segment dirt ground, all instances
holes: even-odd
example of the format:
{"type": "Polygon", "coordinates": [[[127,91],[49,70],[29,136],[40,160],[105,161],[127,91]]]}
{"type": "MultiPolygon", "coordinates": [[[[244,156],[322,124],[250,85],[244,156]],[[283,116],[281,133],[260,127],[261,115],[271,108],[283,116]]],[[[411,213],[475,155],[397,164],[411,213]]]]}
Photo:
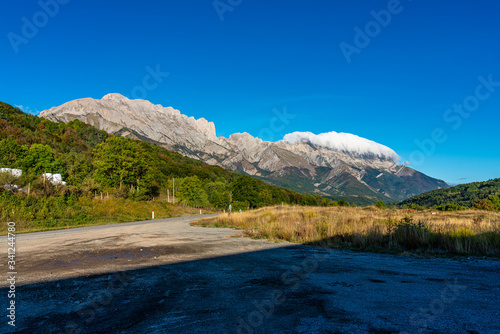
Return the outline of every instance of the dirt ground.
{"type": "MultiPolygon", "coordinates": [[[[500,333],[500,262],[492,259],[421,259],[410,256],[399,256],[320,249],[300,245],[234,237],[239,232],[229,229],[213,229],[189,226],[189,222],[199,216],[187,217],[27,234],[17,236],[16,327],[9,326],[7,315],[9,284],[5,279],[0,282],[3,314],[0,332],[41,333],[500,333]]],[[[0,267],[7,274],[7,251],[0,267]]],[[[0,241],[7,250],[7,237],[1,237],[0,241]]]]}

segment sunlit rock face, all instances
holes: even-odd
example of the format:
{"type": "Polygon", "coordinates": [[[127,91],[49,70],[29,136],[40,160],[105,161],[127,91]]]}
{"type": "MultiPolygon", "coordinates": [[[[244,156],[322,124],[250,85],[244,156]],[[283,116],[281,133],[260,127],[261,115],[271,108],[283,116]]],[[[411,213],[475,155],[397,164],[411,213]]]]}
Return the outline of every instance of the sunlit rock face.
{"type": "Polygon", "coordinates": [[[184,115],[178,110],[138,99],[132,100],[116,93],[105,95],[102,99],[85,98],[75,100],[42,112],[39,116],[55,121],[69,122],[76,119],[110,133],[154,143],[196,159],[256,176],[270,183],[306,193],[315,193],[326,196],[351,198],[367,198],[371,201],[382,199],[388,201],[401,200],[434,189],[447,187],[446,182],[432,178],[410,168],[396,164],[400,157],[390,148],[367,139],[351,134],[333,132],[316,135],[309,132],[296,132],[286,135],[281,142],[266,142],[247,133],[237,133],[227,137],[217,137],[214,123],[203,118],[197,119],[184,115]]]}

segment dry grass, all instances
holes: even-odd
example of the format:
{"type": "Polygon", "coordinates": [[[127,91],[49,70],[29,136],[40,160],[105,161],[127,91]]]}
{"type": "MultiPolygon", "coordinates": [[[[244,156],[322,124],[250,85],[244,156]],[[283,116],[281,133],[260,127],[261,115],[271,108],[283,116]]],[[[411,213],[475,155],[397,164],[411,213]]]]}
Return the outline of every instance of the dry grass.
{"type": "Polygon", "coordinates": [[[363,208],[337,207],[328,208],[318,207],[269,207],[257,210],[205,219],[196,222],[197,226],[214,227],[229,227],[243,230],[244,235],[256,238],[265,238],[278,241],[287,241],[310,244],[318,244],[328,247],[380,252],[399,253],[407,251],[423,254],[463,255],[467,254],[493,256],[500,256],[500,214],[480,211],[441,212],[437,211],[417,212],[390,209],[382,210],[373,207],[363,208]]]}

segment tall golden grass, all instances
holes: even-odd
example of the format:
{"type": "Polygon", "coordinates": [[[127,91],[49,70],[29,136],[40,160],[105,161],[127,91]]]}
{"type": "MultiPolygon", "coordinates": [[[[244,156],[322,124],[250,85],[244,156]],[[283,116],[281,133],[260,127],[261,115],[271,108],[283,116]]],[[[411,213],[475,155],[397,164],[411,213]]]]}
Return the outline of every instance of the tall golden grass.
{"type": "Polygon", "coordinates": [[[471,255],[500,256],[500,214],[473,210],[449,212],[431,211],[419,212],[391,209],[382,210],[374,207],[361,208],[341,207],[268,207],[262,209],[198,220],[195,225],[209,227],[229,227],[243,230],[243,234],[255,238],[266,238],[272,240],[321,245],[327,247],[379,252],[400,253],[407,251],[420,254],[471,255]]]}

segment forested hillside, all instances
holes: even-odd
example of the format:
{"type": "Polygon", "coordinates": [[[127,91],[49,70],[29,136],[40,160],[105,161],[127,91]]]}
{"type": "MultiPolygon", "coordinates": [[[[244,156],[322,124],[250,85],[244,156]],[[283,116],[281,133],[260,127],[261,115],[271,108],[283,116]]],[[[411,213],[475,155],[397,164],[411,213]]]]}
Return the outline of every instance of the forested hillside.
{"type": "Polygon", "coordinates": [[[399,206],[406,206],[435,207],[444,210],[453,210],[469,208],[475,208],[483,210],[495,211],[500,210],[500,178],[482,182],[468,183],[445,189],[434,190],[417,196],[412,197],[400,203],[399,206]]]}
{"type": "Polygon", "coordinates": [[[28,114],[0,101],[0,168],[17,168],[23,170],[23,175],[16,180],[9,173],[1,173],[1,184],[15,184],[24,189],[16,191],[1,186],[0,203],[2,219],[15,219],[17,215],[7,208],[18,206],[14,211],[27,213],[24,220],[45,220],[62,218],[57,214],[41,214],[42,209],[36,206],[45,201],[45,211],[55,211],[48,203],[57,199],[58,206],[63,207],[61,203],[76,202],[82,198],[91,198],[102,192],[110,197],[130,201],[149,201],[160,198],[167,198],[167,190],[171,198],[174,189],[177,203],[200,207],[226,208],[230,203],[236,209],[254,208],[272,204],[282,203],[312,205],[335,205],[336,203],[316,195],[306,195],[269,185],[259,180],[189,158],[155,145],[108,134],[78,121],[57,123],[28,114]],[[49,184],[41,176],[44,172],[61,174],[66,186],[49,184]],[[29,185],[30,196],[26,193],[29,185]]]}

